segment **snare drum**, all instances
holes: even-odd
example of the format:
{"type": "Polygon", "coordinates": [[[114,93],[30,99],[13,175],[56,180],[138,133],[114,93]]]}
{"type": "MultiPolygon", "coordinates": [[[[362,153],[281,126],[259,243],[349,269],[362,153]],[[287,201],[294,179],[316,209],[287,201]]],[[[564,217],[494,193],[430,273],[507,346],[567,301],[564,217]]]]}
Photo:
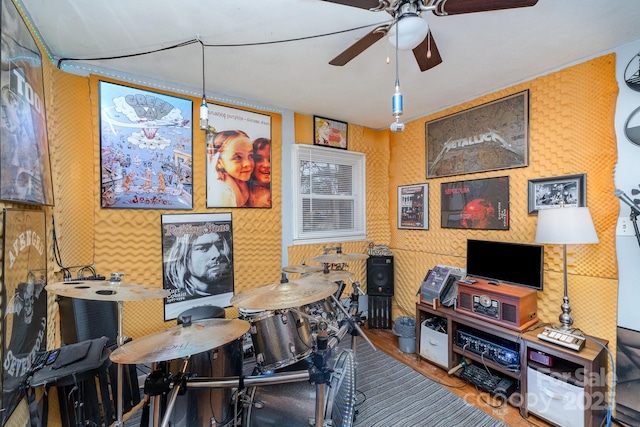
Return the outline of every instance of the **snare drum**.
{"type": "Polygon", "coordinates": [[[313,350],[310,328],[305,318],[296,312],[287,309],[283,310],[252,312],[248,310],[239,309],[241,316],[251,324],[250,331],[257,363],[265,372],[291,365],[310,355],[313,350]]]}

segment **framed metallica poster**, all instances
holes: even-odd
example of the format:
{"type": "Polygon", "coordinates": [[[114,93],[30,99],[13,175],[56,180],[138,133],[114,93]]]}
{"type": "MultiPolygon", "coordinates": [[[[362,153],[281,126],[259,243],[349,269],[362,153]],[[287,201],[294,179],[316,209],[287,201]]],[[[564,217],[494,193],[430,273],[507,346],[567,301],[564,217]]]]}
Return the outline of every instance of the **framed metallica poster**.
{"type": "Polygon", "coordinates": [[[47,313],[47,296],[44,290],[46,283],[46,261],[47,255],[46,246],[45,211],[4,209],[3,215],[4,243],[3,247],[2,308],[3,331],[2,336],[2,363],[0,367],[2,374],[2,405],[4,409],[0,414],[1,426],[6,422],[24,395],[20,386],[32,364],[36,353],[46,349],[47,313]]]}
{"type": "Polygon", "coordinates": [[[164,302],[164,321],[177,318],[183,311],[197,306],[208,305],[223,307],[229,306],[234,290],[233,240],[231,213],[208,214],[162,215],[163,288],[169,291],[169,295],[164,302]]]}
{"type": "Polygon", "coordinates": [[[529,132],[528,91],[524,91],[497,100],[426,123],[426,178],[432,178],[528,166],[529,132]]]}
{"type": "Polygon", "coordinates": [[[441,184],[441,228],[483,229],[490,230],[509,230],[509,176],[444,183],[441,184]]]}
{"type": "Polygon", "coordinates": [[[11,0],[1,0],[2,7],[0,31],[1,35],[0,98],[2,113],[0,125],[0,199],[36,205],[54,205],[52,178],[49,153],[45,105],[44,84],[41,55],[35,41],[18,11],[11,0]]]}
{"type": "Polygon", "coordinates": [[[101,208],[192,209],[192,101],[159,93],[101,81],[99,85],[100,97],[100,126],[101,208]]]}

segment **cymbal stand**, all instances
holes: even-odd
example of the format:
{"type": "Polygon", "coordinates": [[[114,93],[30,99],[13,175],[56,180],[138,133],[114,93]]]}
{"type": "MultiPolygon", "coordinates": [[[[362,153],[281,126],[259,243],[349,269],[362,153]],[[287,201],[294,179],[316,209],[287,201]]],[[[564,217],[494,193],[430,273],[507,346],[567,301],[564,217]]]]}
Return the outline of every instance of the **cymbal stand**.
{"type": "MultiPolygon", "coordinates": [[[[117,364],[117,421],[113,425],[117,427],[124,426],[123,415],[123,364],[117,364]]],[[[117,301],[118,323],[118,328],[117,343],[118,347],[124,346],[123,321],[123,307],[124,301],[117,301]]],[[[117,285],[121,280],[125,273],[111,273],[110,284],[117,285]]]]}
{"type": "Polygon", "coordinates": [[[182,391],[184,387],[186,390],[186,376],[185,378],[187,367],[191,356],[187,356],[187,357],[183,359],[183,363],[180,372],[178,376],[178,381],[174,382],[174,387],[170,395],[166,410],[162,422],[161,427],[167,427],[169,423],[177,397],[182,391]]]}
{"type": "MultiPolygon", "coordinates": [[[[366,335],[358,325],[356,320],[354,318],[357,313],[358,307],[357,296],[357,290],[354,290],[354,292],[352,295],[352,301],[350,307],[351,313],[345,309],[337,298],[333,295],[331,295],[339,309],[347,316],[347,320],[353,328],[357,330],[358,334],[364,338],[374,351],[377,351],[377,349],[366,335]],[[355,296],[355,302],[353,297],[353,296],[355,296]]],[[[356,336],[354,335],[353,338],[355,342],[356,336]]]]}

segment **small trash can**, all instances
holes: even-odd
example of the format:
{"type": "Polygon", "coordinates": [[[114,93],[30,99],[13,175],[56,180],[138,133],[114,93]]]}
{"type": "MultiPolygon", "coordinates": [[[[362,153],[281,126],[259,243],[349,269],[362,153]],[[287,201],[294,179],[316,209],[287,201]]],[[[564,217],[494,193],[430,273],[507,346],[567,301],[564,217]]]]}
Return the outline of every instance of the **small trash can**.
{"type": "Polygon", "coordinates": [[[416,353],[416,324],[414,318],[406,317],[399,317],[394,321],[393,333],[398,336],[399,350],[405,353],[416,353]]]}

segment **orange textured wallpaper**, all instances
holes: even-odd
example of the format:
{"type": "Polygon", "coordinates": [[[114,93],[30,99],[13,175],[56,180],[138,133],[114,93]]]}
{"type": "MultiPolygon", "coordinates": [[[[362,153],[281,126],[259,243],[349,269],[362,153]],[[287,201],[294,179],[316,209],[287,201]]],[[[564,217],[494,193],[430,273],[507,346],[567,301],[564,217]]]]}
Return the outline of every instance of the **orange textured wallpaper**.
{"type": "MultiPolygon", "coordinates": [[[[537,215],[528,215],[528,179],[587,173],[587,204],[591,211],[599,238],[599,244],[568,247],[569,294],[576,326],[582,328],[586,333],[608,339],[612,349],[615,345],[615,338],[618,276],[615,249],[615,229],[617,214],[613,177],[617,154],[613,124],[615,103],[618,91],[615,75],[615,57],[612,53],[497,92],[408,124],[403,134],[390,134],[391,154],[389,168],[389,215],[391,219],[391,245],[396,261],[394,316],[415,314],[416,293],[425,274],[435,263],[465,267],[466,243],[467,238],[530,243],[534,242],[537,215]],[[426,180],[425,163],[425,123],[523,90],[529,90],[530,146],[528,167],[431,179],[426,180]],[[510,176],[510,229],[505,231],[441,229],[440,224],[440,189],[441,183],[500,176],[510,176]],[[398,185],[429,183],[429,230],[399,230],[395,226],[397,208],[396,191],[398,185]]],[[[545,245],[545,290],[537,293],[539,317],[546,322],[557,322],[563,295],[562,246],[545,245]]]]}

